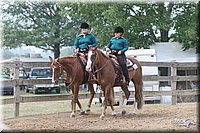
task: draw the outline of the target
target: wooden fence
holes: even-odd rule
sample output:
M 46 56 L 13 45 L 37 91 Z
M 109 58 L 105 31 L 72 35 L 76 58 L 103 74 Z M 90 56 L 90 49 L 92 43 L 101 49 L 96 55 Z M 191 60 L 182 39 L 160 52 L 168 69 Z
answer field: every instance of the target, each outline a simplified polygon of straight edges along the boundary
M 21 96 L 20 93 L 20 89 L 19 85 L 23 85 L 42 84 L 51 84 L 51 80 L 27 79 L 19 79 L 19 71 L 20 67 L 26 68 L 41 67 L 45 67 L 50 66 L 50 62 L 21 62 L 18 60 L 11 60 L 7 61 L 0 62 L 2 67 L 12 68 L 13 69 L 14 67 L 14 79 L 7 81 L 3 81 L 3 84 L 8 85 L 13 85 L 14 87 L 14 98 L 12 98 L 2 99 L 3 104 L 13 104 L 15 105 L 14 112 L 14 116 L 18 118 L 20 110 L 20 103 L 34 102 L 49 101 L 70 100 L 71 100 L 72 96 L 71 95 L 67 95 L 59 94 L 61 95 L 35 96 Z M 171 76 L 143 76 L 143 80 L 146 81 L 170 81 L 171 83 L 171 91 L 145 91 L 143 92 L 144 96 L 164 96 L 171 95 L 172 97 L 172 105 L 175 105 L 177 102 L 177 95 L 181 96 L 184 95 L 199 95 L 199 89 L 195 90 L 194 89 L 190 90 L 177 90 L 176 87 L 177 81 L 196 81 L 198 80 L 198 76 L 177 76 L 177 70 L 179 67 L 190 68 L 198 68 L 198 62 L 141 62 L 142 66 L 147 66 L 166 67 L 170 67 L 171 69 Z M 79 99 L 87 99 L 89 98 L 89 94 L 79 94 Z M 115 96 L 116 95 L 122 96 L 122 92 L 116 92 Z M 97 98 L 101 96 L 101 94 L 97 93 L 96 95 L 95 93 L 95 98 Z M 58 82 L 63 83 L 63 79 Z M 132 96 L 135 92 L 131 92 Z

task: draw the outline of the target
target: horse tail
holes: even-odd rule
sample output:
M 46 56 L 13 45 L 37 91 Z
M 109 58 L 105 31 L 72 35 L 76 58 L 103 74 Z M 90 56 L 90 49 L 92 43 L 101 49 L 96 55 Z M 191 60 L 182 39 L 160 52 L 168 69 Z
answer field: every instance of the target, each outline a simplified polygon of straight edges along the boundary
M 143 103 L 144 103 L 143 98 L 143 83 L 142 72 L 142 68 L 140 63 L 138 62 L 137 66 L 138 64 L 138 69 L 136 69 L 136 71 L 134 79 L 132 80 L 134 84 L 135 88 L 135 99 L 137 103 L 137 107 L 138 109 L 142 109 Z
M 142 109 L 143 103 L 143 81 L 142 80 L 138 82 L 137 85 L 135 83 L 135 99 L 137 103 L 137 107 L 138 109 Z

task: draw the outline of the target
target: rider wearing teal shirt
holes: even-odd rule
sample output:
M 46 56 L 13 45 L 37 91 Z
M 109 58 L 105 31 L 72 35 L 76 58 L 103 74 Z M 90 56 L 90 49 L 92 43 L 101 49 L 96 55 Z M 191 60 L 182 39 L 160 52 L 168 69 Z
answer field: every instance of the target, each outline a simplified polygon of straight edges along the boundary
M 94 35 L 90 33 L 88 33 L 89 29 L 89 25 L 86 23 L 82 23 L 80 29 L 81 27 L 81 31 L 82 33 L 76 37 L 74 44 L 75 52 L 82 52 L 87 53 L 88 51 L 88 47 L 96 47 L 97 45 L 96 39 Z
M 115 31 L 115 35 L 114 37 L 110 39 L 109 44 L 108 42 L 107 46 L 106 50 L 108 51 L 111 50 L 113 55 L 117 56 L 118 61 L 122 69 L 123 74 L 125 78 L 127 86 L 128 86 L 130 81 L 129 76 L 128 69 L 126 65 L 126 58 L 125 53 L 128 49 L 128 44 L 127 40 L 123 37 L 122 36 L 124 32 L 123 28 L 119 26 L 120 27 L 116 27 L 114 33 Z
M 127 40 L 123 37 L 118 37 L 120 38 L 114 37 L 113 37 L 108 44 L 107 47 L 110 49 L 118 51 L 123 51 L 121 52 L 126 53 L 124 52 L 128 50 L 128 44 Z

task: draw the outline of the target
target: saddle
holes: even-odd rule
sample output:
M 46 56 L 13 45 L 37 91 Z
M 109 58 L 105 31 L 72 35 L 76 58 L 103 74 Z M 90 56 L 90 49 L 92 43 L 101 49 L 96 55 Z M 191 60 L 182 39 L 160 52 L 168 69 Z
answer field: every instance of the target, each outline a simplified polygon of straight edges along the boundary
M 124 79 L 124 78 L 121 66 L 120 67 L 119 63 L 117 59 L 117 56 L 113 55 L 114 54 L 109 54 L 109 56 L 112 61 L 113 66 L 115 70 L 115 72 L 117 75 L 116 79 L 115 80 L 115 86 L 121 85 Z M 133 70 L 137 69 L 137 65 L 129 58 L 126 58 L 126 63 L 128 70 Z
M 84 73 L 84 78 L 82 82 L 82 84 L 86 83 L 87 81 L 91 81 L 92 83 L 99 84 L 97 83 L 97 79 L 96 76 L 98 75 L 92 73 L 95 71 L 95 65 L 92 69 L 92 72 L 91 72 L 86 71 L 85 67 L 86 69 L 87 59 L 87 54 L 86 53 L 82 53 L 80 52 L 75 55 L 77 56 L 79 63 L 80 61 L 80 63 L 82 67 L 82 69 Z

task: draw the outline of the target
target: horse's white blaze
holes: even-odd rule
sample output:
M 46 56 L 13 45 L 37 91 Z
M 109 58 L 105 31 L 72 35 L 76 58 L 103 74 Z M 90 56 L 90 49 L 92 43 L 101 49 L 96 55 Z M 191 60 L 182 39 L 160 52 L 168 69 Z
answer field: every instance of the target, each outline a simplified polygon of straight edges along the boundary
M 88 58 L 87 62 L 86 69 L 91 71 L 92 60 L 91 62 L 92 51 L 89 51 L 88 54 Z
M 54 73 L 54 69 L 56 68 L 52 68 L 52 82 L 55 83 Z

